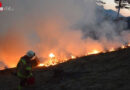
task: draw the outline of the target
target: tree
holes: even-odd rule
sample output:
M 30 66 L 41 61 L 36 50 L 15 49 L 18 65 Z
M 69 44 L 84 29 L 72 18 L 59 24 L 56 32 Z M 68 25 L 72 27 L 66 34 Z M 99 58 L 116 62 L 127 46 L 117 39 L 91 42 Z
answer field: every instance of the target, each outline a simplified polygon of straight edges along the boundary
M 105 1 L 100 0 L 96 0 L 96 3 L 101 6 L 102 6 L 107 3 L 103 2 Z
M 119 17 L 120 9 L 124 8 L 129 9 L 130 9 L 130 5 L 129 7 L 130 3 L 130 0 L 115 0 L 115 3 L 119 5 L 115 7 L 118 9 L 117 18 Z
M 130 0 L 128 0 L 127 1 L 130 5 Z

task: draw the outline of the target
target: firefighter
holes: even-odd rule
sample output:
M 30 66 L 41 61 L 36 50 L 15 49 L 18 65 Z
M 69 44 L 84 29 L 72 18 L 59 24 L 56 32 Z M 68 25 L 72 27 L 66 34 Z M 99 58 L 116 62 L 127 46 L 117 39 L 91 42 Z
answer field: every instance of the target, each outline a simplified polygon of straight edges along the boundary
M 33 85 L 35 80 L 32 73 L 32 65 L 31 61 L 35 60 L 37 58 L 34 52 L 30 50 L 30 51 L 27 52 L 25 56 L 21 57 L 21 59 L 19 61 L 17 65 L 17 75 L 20 80 L 20 83 L 18 87 L 18 90 L 22 90 L 22 88 L 29 87 L 27 86 Z

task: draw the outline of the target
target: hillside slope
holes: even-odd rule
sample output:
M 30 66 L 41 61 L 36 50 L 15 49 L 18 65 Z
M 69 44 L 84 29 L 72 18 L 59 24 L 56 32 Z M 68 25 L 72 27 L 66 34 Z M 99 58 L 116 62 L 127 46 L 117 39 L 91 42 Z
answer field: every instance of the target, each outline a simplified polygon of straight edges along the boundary
M 78 58 L 79 59 L 69 61 L 62 64 L 61 64 L 47 68 L 43 67 L 35 68 L 34 70 L 34 74 L 36 78 L 36 81 L 35 90 L 130 90 L 130 48 L 125 49 L 109 53 L 104 54 L 94 55 Z M 10 73 L 13 71 L 9 69 L 9 70 L 0 71 L 0 90 L 14 90 L 14 88 L 16 88 L 18 84 L 18 79 Z M 34 90 L 34 88 L 30 89 L 33 90 Z

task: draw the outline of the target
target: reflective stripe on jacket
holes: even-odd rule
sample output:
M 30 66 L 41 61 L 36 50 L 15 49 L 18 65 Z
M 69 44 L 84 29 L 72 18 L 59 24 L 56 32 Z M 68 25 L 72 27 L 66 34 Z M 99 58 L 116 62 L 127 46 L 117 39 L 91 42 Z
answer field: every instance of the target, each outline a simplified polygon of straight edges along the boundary
M 27 78 L 32 76 L 32 69 L 30 61 L 30 60 L 31 59 L 26 56 L 25 56 L 21 58 L 17 66 L 17 76 L 21 78 Z

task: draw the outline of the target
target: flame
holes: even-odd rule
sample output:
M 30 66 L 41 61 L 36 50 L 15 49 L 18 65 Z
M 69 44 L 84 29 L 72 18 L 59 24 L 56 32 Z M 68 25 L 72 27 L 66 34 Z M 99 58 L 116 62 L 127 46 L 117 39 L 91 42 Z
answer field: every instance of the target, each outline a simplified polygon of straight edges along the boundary
M 130 48 L 130 43 L 128 45 Z
M 58 55 L 53 53 L 55 52 L 52 52 L 47 55 L 48 57 L 46 61 L 44 63 L 42 62 L 37 66 L 40 67 L 44 67 L 42 66 L 46 67 L 53 66 L 67 61 L 71 59 L 75 59 L 80 56 L 76 56 L 72 54 L 72 55 L 65 57 L 59 57 L 55 55 Z M 114 47 L 111 48 L 107 50 L 102 50 L 98 48 L 90 50 L 90 52 L 88 52 L 85 54 L 84 55 L 86 56 L 94 54 L 98 54 L 102 52 L 103 53 L 112 52 L 118 50 L 118 48 L 112 48 Z M 126 44 L 128 45 L 122 45 L 121 44 L 120 49 L 124 49 L 128 47 L 130 47 L 130 43 Z M 13 64 L 10 64 L 14 67 L 15 67 L 15 65 L 13 66 Z
M 41 63 L 37 66 L 42 67 L 43 66 L 47 67 L 56 65 L 67 61 L 71 59 L 76 59 L 77 56 L 71 55 L 70 54 L 70 58 L 66 57 L 65 57 L 61 59 L 62 58 L 57 58 L 54 53 L 51 52 L 48 56 L 49 56 L 47 61 L 45 63 Z M 92 50 L 92 51 L 85 54 L 85 56 L 91 55 L 94 54 L 98 54 L 102 52 L 103 53 L 112 52 L 117 50 L 117 48 L 111 48 L 107 50 L 103 50 L 97 49 L 99 50 L 96 49 Z M 124 49 L 130 46 L 130 43 L 126 45 L 121 45 L 121 47 L 119 48 Z
M 114 50 L 116 49 L 112 48 L 108 51 L 111 52 L 116 51 Z
M 93 50 L 93 51 L 88 53 L 87 55 L 96 54 L 100 53 L 101 52 L 97 50 Z
M 38 66 L 40 67 L 45 66 L 45 67 L 57 65 L 57 64 L 65 62 L 69 60 L 70 59 L 76 59 L 76 56 L 72 55 L 71 54 L 70 58 L 67 58 L 67 57 L 61 60 L 62 59 L 56 58 L 56 57 L 54 53 L 51 53 L 47 56 L 49 56 L 47 62 L 43 63 L 40 63 Z M 111 52 L 116 51 L 116 48 L 111 48 L 108 50 L 99 50 L 95 49 L 90 52 L 89 52 L 86 54 L 84 55 L 86 56 L 94 54 L 98 54 L 102 52 L 103 53 Z M 123 45 L 122 44 L 121 49 L 127 48 L 128 45 L 129 47 L 130 45 L 129 43 L 127 46 Z
M 38 66 L 40 67 L 45 66 L 43 63 L 40 63 Z
M 76 59 L 76 56 L 71 55 L 71 59 Z
M 50 58 L 54 58 L 56 56 L 52 53 L 50 53 L 49 56 Z
M 51 66 L 58 64 L 59 62 L 59 60 L 55 57 L 56 56 L 52 53 L 49 54 L 49 59 L 45 64 L 45 66 L 48 66 L 53 65 Z
M 48 58 L 47 62 L 43 63 L 45 64 L 41 63 L 38 65 L 40 67 L 45 66 L 45 67 L 57 65 L 57 64 L 65 62 L 69 60 L 70 59 L 76 59 L 76 56 L 72 55 L 71 56 L 70 58 L 65 58 L 62 60 L 61 60 L 57 58 L 56 57 L 53 53 L 51 53 L 47 56 L 49 56 L 49 60 Z M 93 54 L 97 54 L 101 52 L 97 50 L 93 50 L 93 51 L 87 54 L 88 55 Z
M 122 50 L 123 49 L 127 47 L 124 45 L 121 46 Z

